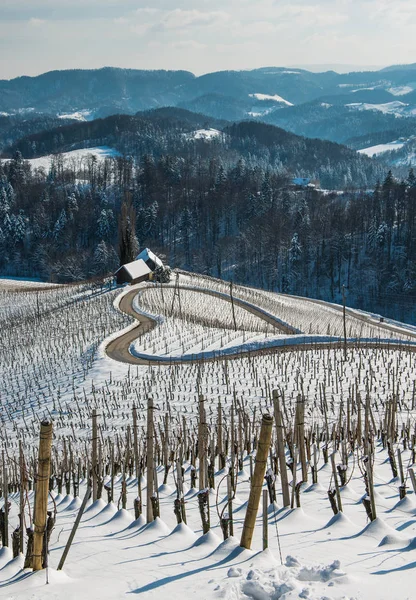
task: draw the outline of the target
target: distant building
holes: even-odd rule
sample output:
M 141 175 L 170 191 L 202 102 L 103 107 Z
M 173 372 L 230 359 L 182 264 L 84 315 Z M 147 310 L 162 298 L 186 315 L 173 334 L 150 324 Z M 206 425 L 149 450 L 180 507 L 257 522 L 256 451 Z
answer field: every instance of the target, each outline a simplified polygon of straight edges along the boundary
M 155 255 L 152 251 L 146 248 L 136 257 L 136 260 L 143 260 L 149 268 L 153 271 L 158 267 L 164 268 L 163 263 L 160 258 Z
M 318 180 L 305 177 L 296 177 L 291 180 L 292 185 L 295 186 L 306 187 L 315 188 L 319 188 L 320 184 Z
M 121 285 L 125 283 L 134 284 L 153 279 L 153 275 L 156 270 L 165 270 L 164 265 L 160 258 L 155 255 L 150 249 L 146 248 L 135 258 L 137 259 L 120 267 L 115 274 L 117 284 Z
M 295 185 L 304 187 L 308 186 L 311 182 L 310 178 L 307 178 L 297 177 L 292 179 L 292 184 Z
M 121 266 L 116 272 L 115 275 L 117 284 L 120 285 L 126 283 L 133 284 L 138 283 L 149 280 L 152 273 L 152 269 L 148 266 L 144 260 L 139 259 Z

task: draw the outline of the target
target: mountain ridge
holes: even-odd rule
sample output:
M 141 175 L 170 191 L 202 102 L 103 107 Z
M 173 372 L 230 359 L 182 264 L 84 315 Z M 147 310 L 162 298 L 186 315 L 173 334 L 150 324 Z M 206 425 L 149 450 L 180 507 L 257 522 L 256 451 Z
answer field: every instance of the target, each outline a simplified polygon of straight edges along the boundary
M 265 67 L 249 70 L 223 70 L 197 76 L 189 71 L 128 69 L 113 67 L 51 71 L 35 77 L 23 76 L 9 80 L 0 80 L 0 112 L 3 117 L 26 121 L 40 115 L 46 115 L 52 119 L 80 120 L 89 121 L 117 114 L 131 115 L 161 107 L 177 107 L 221 121 L 257 120 L 273 124 L 305 137 L 314 137 L 344 144 L 351 138 L 364 138 L 392 131 L 408 131 L 411 136 L 416 126 L 416 71 L 414 65 L 393 66 L 376 71 L 362 71 L 346 73 L 327 71 L 318 73 L 294 67 Z M 14 143 L 17 137 L 14 133 L 8 144 L 0 140 L 1 148 Z M 31 127 L 25 126 L 28 134 Z

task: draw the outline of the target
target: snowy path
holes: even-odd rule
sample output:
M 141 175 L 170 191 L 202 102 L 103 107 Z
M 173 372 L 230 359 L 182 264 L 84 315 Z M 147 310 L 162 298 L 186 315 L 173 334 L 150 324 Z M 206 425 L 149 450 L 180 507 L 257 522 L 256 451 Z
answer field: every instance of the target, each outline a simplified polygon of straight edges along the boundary
M 122 294 L 119 304 L 119 309 L 124 313 L 137 319 L 137 324 L 110 341 L 106 347 L 106 352 L 109 357 L 119 362 L 136 365 L 170 365 L 211 361 L 221 359 L 229 359 L 240 358 L 245 355 L 256 355 L 273 352 L 289 352 L 295 349 L 305 351 L 317 348 L 344 348 L 344 342 L 341 337 L 312 335 L 299 335 L 301 332 L 258 306 L 236 297 L 233 298 L 235 305 L 240 307 L 273 326 L 277 332 L 286 334 L 288 337 L 247 344 L 203 352 L 171 356 L 163 356 L 136 351 L 132 346 L 137 339 L 158 326 L 158 320 L 154 317 L 137 311 L 134 306 L 134 300 L 139 293 L 154 286 L 145 286 Z M 405 332 L 411 340 L 373 339 L 359 339 L 351 338 L 347 340 L 347 345 L 354 348 L 399 349 L 405 346 L 411 351 L 416 351 L 416 334 L 409 331 Z M 196 292 L 218 298 L 230 303 L 231 296 L 215 290 L 181 285 L 179 289 Z M 377 323 L 378 328 L 387 333 L 393 333 L 404 334 L 403 329 L 386 324 Z M 374 319 L 353 311 L 349 311 L 350 316 L 369 324 L 374 324 Z M 328 306 L 325 302 L 317 300 L 311 300 L 318 305 Z M 163 288 L 174 288 L 171 284 Z

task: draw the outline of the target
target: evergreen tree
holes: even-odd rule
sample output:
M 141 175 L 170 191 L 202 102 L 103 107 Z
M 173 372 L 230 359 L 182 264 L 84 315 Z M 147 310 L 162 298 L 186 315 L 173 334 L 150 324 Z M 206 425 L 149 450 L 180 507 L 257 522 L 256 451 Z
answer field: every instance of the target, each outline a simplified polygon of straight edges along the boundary
M 123 202 L 119 219 L 118 238 L 119 257 L 120 265 L 121 266 L 133 261 L 138 253 L 139 246 L 135 231 L 136 221 L 136 212 L 129 199 Z

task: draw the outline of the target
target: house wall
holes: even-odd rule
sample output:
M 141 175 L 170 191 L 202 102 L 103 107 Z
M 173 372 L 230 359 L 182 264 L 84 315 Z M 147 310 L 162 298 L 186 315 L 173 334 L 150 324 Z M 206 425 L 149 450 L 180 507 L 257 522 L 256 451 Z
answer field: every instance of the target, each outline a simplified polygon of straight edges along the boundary
M 150 277 L 148 276 L 151 274 L 146 274 L 131 281 L 131 284 L 134 284 L 139 283 L 144 281 L 148 281 Z
M 130 276 L 128 273 L 124 268 L 121 268 L 117 273 L 116 277 L 116 281 L 118 285 L 129 282 L 130 284 L 131 280 Z

